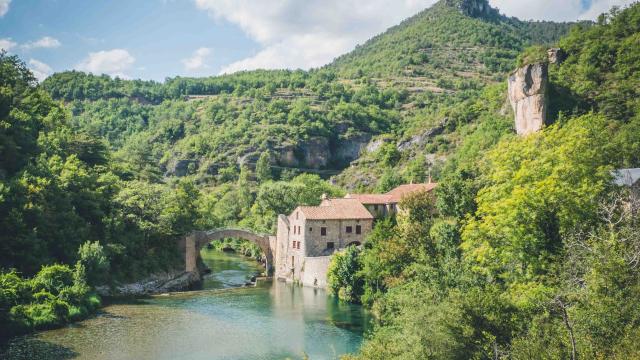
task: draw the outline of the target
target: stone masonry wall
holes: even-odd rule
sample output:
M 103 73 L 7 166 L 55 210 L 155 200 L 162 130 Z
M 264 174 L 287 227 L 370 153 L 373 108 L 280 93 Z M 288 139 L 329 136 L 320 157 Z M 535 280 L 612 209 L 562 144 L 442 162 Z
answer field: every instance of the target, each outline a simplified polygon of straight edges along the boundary
M 303 285 L 323 288 L 327 288 L 327 275 L 328 267 L 332 256 L 322 256 L 320 257 L 305 257 L 300 276 L 300 281 Z

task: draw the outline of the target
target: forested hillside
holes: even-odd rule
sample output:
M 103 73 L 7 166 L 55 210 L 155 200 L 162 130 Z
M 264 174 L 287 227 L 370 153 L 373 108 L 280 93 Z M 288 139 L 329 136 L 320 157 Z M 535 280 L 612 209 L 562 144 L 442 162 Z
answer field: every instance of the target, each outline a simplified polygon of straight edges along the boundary
M 352 190 L 385 191 L 400 183 L 424 181 L 429 174 L 440 183 L 435 198 L 423 195 L 405 200 L 406 215 L 378 223 L 366 246 L 335 257 L 330 287 L 342 300 L 365 303 L 376 314 L 376 327 L 357 359 L 461 358 L 632 358 L 640 356 L 635 340 L 639 334 L 638 289 L 638 203 L 627 192 L 611 185 L 611 169 L 640 166 L 640 118 L 638 112 L 640 4 L 601 16 L 597 23 L 564 24 L 522 21 L 502 16 L 484 0 L 443 0 L 323 67 L 309 71 L 254 71 L 207 78 L 170 78 L 163 82 L 128 80 L 73 71 L 55 74 L 38 84 L 20 59 L 3 53 L 0 57 L 0 281 L 0 323 L 7 324 L 0 336 L 55 326 L 84 317 L 98 305 L 90 286 L 132 279 L 182 265 L 175 247 L 177 238 L 194 229 L 240 226 L 273 233 L 276 217 L 300 204 L 318 204 L 323 193 L 338 197 Z M 546 61 L 546 48 L 559 46 L 567 56 L 561 64 L 549 64 L 550 126 L 525 138 L 514 135 L 513 114 L 507 100 L 506 78 L 511 70 L 526 61 Z
M 638 256 L 640 241 L 638 188 L 613 186 L 611 170 L 626 167 L 639 167 L 640 120 L 637 90 L 640 83 L 639 60 L 640 4 L 634 4 L 626 10 L 615 9 L 600 17 L 595 27 L 576 27 L 557 43 L 567 58 L 559 64 L 549 64 L 550 120 L 553 124 L 529 136 L 518 136 L 491 117 L 483 117 L 475 130 L 463 138 L 458 151 L 444 164 L 435 196 L 421 194 L 405 199 L 402 205 L 408 211 L 396 219 L 379 223 L 363 250 L 352 248 L 333 259 L 329 277 L 331 290 L 343 300 L 366 303 L 376 314 L 377 326 L 359 354 L 348 359 L 579 359 L 628 359 L 640 357 L 640 348 L 636 342 L 640 329 Z M 522 54 L 522 64 L 532 59 L 546 62 L 546 49 L 533 47 Z
M 487 85 L 501 82 L 512 67 L 518 53 L 528 45 L 553 42 L 568 30 L 570 24 L 530 23 L 504 17 L 488 7 L 486 13 L 464 13 L 457 2 L 442 1 L 323 68 L 310 71 L 257 71 L 207 78 L 172 78 L 163 83 L 119 80 L 73 72 L 56 74 L 44 81 L 43 86 L 54 99 L 64 100 L 74 116 L 72 121 L 75 127 L 107 139 L 120 161 L 133 169 L 144 169 L 146 180 L 161 181 L 163 176 L 191 176 L 202 184 L 219 185 L 237 177 L 242 163 L 254 168 L 260 154 L 268 151 L 270 165 L 286 179 L 301 171 L 317 172 L 323 176 L 337 173 L 359 157 L 375 137 L 383 138 L 368 148 L 376 166 L 385 155 L 378 152 L 378 142 L 397 142 L 441 125 L 444 112 L 457 112 L 451 106 L 474 101 Z M 473 114 L 453 114 L 444 132 L 457 135 L 428 138 L 419 146 L 426 147 L 432 161 L 447 155 L 454 149 L 459 128 L 474 120 Z M 383 174 L 376 170 L 362 172 L 347 183 L 338 177 L 337 182 L 347 187 L 374 188 Z M 404 146 L 401 163 L 421 167 L 433 165 L 407 151 L 410 146 Z M 407 169 L 403 178 L 424 177 L 427 171 Z M 389 154 L 392 162 L 400 154 Z

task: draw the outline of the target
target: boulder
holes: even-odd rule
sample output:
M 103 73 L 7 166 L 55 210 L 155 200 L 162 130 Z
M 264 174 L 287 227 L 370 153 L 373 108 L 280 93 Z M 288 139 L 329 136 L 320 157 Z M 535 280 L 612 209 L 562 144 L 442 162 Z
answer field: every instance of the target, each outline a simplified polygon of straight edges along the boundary
M 539 131 L 545 125 L 546 121 L 547 102 L 546 95 L 548 80 L 548 66 L 545 62 L 526 65 L 516 70 L 509 76 L 508 83 L 508 92 L 509 98 L 515 117 L 515 124 L 516 132 L 520 135 L 524 135 Z

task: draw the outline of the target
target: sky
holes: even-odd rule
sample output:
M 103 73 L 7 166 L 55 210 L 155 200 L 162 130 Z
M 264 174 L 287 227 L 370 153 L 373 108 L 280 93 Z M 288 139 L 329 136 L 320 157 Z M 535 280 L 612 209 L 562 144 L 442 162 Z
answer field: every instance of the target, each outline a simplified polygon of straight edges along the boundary
M 40 81 L 53 73 L 72 69 L 127 78 L 137 78 L 161 81 L 168 77 L 183 76 L 207 76 L 261 68 L 308 69 L 326 64 L 377 34 L 433 4 L 437 0 L 0 0 L 0 48 L 20 56 Z M 488 0 L 504 14 L 526 20 L 570 21 L 595 18 L 612 7 L 630 4 L 633 0 Z

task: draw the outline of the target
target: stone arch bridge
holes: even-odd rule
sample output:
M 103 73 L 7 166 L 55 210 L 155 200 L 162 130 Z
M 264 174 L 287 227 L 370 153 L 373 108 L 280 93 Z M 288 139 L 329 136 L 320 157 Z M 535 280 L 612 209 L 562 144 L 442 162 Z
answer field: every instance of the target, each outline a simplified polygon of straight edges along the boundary
M 265 255 L 266 261 L 266 266 L 267 273 L 271 271 L 273 264 L 276 237 L 271 235 L 259 234 L 249 230 L 228 228 L 205 231 L 195 231 L 191 233 L 184 238 L 185 261 L 186 271 L 191 272 L 197 272 L 197 260 L 200 255 L 200 251 L 204 246 L 212 241 L 228 238 L 239 238 L 251 241 L 259 246 Z

